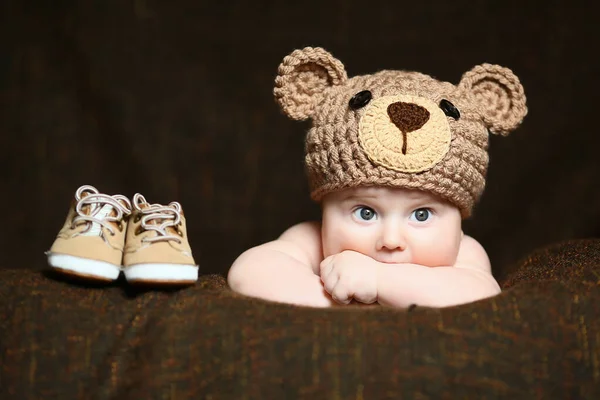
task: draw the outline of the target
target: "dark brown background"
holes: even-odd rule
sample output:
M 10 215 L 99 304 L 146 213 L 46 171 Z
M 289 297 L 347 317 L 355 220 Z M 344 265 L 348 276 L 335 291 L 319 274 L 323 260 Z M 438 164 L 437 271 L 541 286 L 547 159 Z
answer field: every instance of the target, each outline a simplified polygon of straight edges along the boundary
M 72 194 L 82 184 L 93 184 L 103 192 L 131 195 L 139 190 L 151 202 L 181 201 L 188 217 L 190 242 L 203 273 L 225 273 L 236 256 L 246 248 L 274 238 L 292 224 L 319 216 L 319 208 L 309 201 L 302 163 L 303 135 L 309 124 L 289 121 L 279 111 L 272 98 L 273 79 L 280 60 L 294 49 L 308 45 L 324 47 L 345 63 L 349 75 L 375 72 L 379 69 L 414 69 L 454 83 L 473 65 L 488 61 L 508 66 L 520 77 L 528 96 L 529 114 L 522 127 L 507 138 L 492 137 L 487 190 L 464 230 L 486 246 L 497 274 L 501 279 L 513 263 L 538 246 L 564 239 L 600 236 L 600 169 L 598 119 L 600 113 L 597 52 L 599 33 L 594 14 L 581 3 L 566 1 L 440 2 L 266 1 L 178 1 L 138 0 L 34 1 L 4 0 L 0 6 L 0 152 L 2 228 L 0 242 L 3 267 L 35 268 L 45 266 L 44 251 L 48 249 L 64 220 Z

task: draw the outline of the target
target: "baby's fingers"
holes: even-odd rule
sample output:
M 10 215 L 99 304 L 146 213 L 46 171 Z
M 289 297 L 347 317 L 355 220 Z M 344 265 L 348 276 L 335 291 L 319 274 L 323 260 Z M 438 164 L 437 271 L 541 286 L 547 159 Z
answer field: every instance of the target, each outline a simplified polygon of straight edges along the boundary
M 348 289 L 343 282 L 338 281 L 338 282 L 330 293 L 333 300 L 340 304 L 344 304 L 345 305 L 349 304 L 353 297 L 350 293 Z
M 321 280 L 325 289 L 328 293 L 332 294 L 332 292 L 339 280 L 339 274 L 332 271 L 329 271 L 329 272 L 325 274 L 325 273 L 321 275 Z
M 333 268 L 334 263 L 333 262 L 333 257 L 335 256 L 330 256 L 326 258 L 320 263 L 320 276 L 323 278 L 327 277 L 330 273 Z

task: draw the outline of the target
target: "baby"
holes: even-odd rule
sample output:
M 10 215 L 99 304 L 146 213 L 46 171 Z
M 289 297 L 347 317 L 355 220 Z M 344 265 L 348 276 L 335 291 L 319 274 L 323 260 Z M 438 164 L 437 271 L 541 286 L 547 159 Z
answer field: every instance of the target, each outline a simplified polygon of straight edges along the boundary
M 228 283 L 233 290 L 246 295 L 274 301 L 318 307 L 359 303 L 407 307 L 413 304 L 436 307 L 457 305 L 496 295 L 501 290 L 492 275 L 488 257 L 481 244 L 461 231 L 461 220 L 468 217 L 484 189 L 488 160 L 488 132 L 506 135 L 517 127 L 527 113 L 524 91 L 518 79 L 509 69 L 489 64 L 479 65 L 467 72 L 456 86 L 416 72 L 385 71 L 349 79 L 341 62 L 321 48 L 305 48 L 288 55 L 279 67 L 274 94 L 284 112 L 294 120 L 312 119 L 312 127 L 307 135 L 305 161 L 313 200 L 321 203 L 323 221 L 301 223 L 288 229 L 277 240 L 249 249 L 236 259 L 228 274 Z

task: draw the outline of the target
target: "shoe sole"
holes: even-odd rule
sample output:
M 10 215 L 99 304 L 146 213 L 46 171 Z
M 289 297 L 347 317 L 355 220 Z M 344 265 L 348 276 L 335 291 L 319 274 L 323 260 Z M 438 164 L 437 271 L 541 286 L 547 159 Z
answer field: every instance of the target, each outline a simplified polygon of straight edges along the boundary
M 90 279 L 104 281 L 113 281 L 117 279 L 121 270 L 120 266 L 97 260 L 88 259 L 64 254 L 51 254 L 48 255 L 48 262 L 51 267 L 64 274 Z
M 138 264 L 124 267 L 123 271 L 127 281 L 133 284 L 154 284 L 181 285 L 192 284 L 196 282 L 198 278 L 198 266 L 177 264 L 168 264 L 151 263 L 147 264 Z

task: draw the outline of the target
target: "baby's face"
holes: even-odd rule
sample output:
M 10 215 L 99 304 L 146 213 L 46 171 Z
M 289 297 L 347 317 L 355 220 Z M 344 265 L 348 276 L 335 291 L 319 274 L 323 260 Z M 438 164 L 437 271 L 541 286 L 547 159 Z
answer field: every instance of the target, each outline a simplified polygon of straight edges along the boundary
M 413 263 L 428 266 L 450 266 L 455 264 L 462 237 L 460 212 L 456 207 L 429 193 L 413 190 L 378 187 L 363 187 L 350 189 L 329 194 L 323 200 L 322 238 L 324 257 L 347 250 L 352 250 L 366 255 L 380 262 L 389 263 Z

